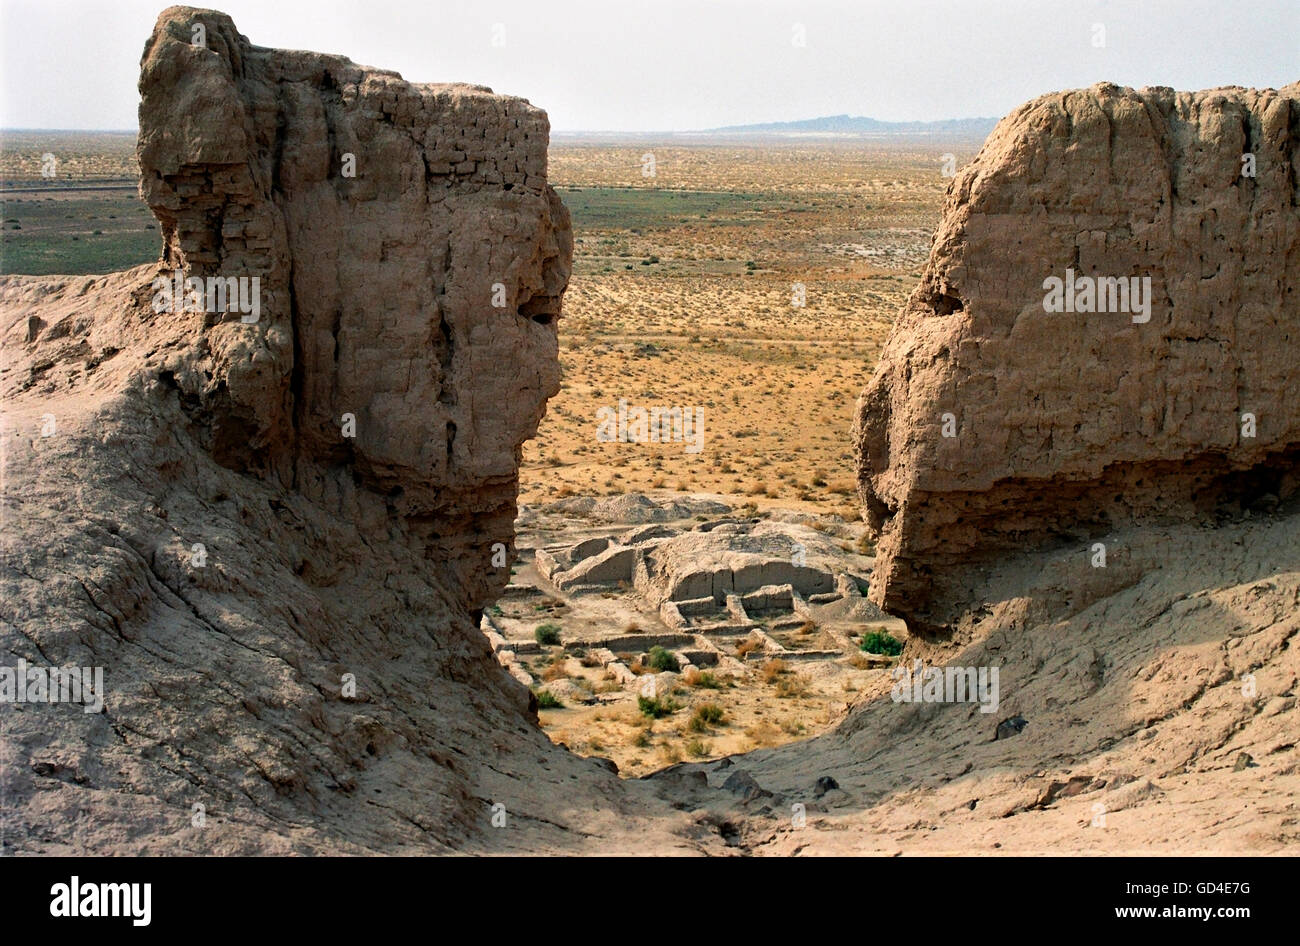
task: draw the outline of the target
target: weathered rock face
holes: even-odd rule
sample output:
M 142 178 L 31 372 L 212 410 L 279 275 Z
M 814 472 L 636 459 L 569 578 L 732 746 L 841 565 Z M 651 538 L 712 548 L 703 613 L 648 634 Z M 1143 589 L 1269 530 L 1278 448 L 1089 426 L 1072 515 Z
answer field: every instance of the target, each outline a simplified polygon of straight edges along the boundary
M 141 81 L 141 189 L 165 230 L 163 263 L 104 277 L 0 278 L 0 328 L 4 503 L 0 507 L 0 690 L 13 687 L 13 666 L 99 668 L 102 706 L 6 699 L 0 709 L 0 848 L 8 852 L 249 853 L 556 849 L 610 841 L 615 851 L 677 844 L 645 823 L 666 805 L 631 795 L 604 766 L 554 747 L 536 725 L 533 696 L 497 666 L 472 614 L 508 579 L 509 567 L 492 567 L 492 542 L 512 543 L 517 457 L 558 383 L 556 321 L 572 251 L 566 213 L 546 182 L 547 118 L 525 102 L 462 86 L 416 86 L 338 57 L 255 48 L 220 13 L 176 7 L 163 13 L 145 51 Z M 257 321 L 243 322 L 240 311 L 156 310 L 162 290 L 153 280 L 181 269 L 185 277 L 258 278 Z M 346 436 L 343 414 L 355 415 L 355 437 Z
M 872 599 L 922 631 L 951 626 L 968 606 L 969 570 L 1053 541 L 1078 542 L 1086 564 L 1089 539 L 1136 521 L 1201 517 L 1294 493 L 1300 449 L 1300 363 L 1294 349 L 1300 326 L 1300 83 L 1278 91 L 1231 88 L 1194 93 L 1102 86 L 1041 97 L 1003 119 L 978 156 L 953 181 L 922 281 L 899 318 L 872 382 L 859 402 L 855 433 L 860 489 L 868 520 L 880 532 Z M 1089 279 L 1122 278 L 1126 285 L 1098 283 L 1097 299 L 1084 298 Z
M 342 57 L 259 48 L 240 35 L 228 15 L 174 7 L 162 14 L 142 59 L 139 153 L 142 194 L 163 224 L 164 263 L 190 277 L 259 278 L 260 322 L 250 327 L 235 313 L 215 317 L 204 333 L 204 358 L 189 358 L 172 372 L 183 399 L 208 433 L 209 447 L 219 462 L 237 469 L 267 471 L 314 499 L 327 487 L 309 465 L 348 466 L 364 487 L 384 493 L 434 555 L 454 564 L 474 608 L 500 590 L 502 569 L 489 567 L 493 542 L 511 542 L 520 444 L 535 433 L 547 398 L 559 391 L 556 322 L 571 266 L 572 238 L 566 210 L 546 181 L 547 116 L 525 101 L 466 85 L 414 85 L 394 73 L 359 66 Z M 355 436 L 344 435 L 344 415 L 355 417 Z

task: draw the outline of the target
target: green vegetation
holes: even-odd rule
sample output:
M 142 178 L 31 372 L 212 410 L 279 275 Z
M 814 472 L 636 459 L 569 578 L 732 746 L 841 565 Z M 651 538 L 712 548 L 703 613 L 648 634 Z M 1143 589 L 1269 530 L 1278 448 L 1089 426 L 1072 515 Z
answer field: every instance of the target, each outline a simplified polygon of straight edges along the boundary
M 669 698 L 661 699 L 654 697 L 637 696 L 638 710 L 644 715 L 654 719 L 669 715 L 679 709 L 681 705 Z
M 671 652 L 660 646 L 656 645 L 649 650 L 649 666 L 654 670 L 660 672 L 677 672 L 680 668 L 679 662 Z
M 538 705 L 538 709 L 556 709 L 563 708 L 562 702 L 547 690 L 543 690 L 537 693 Z
M 540 644 L 544 646 L 555 646 L 561 643 L 560 633 L 561 629 L 560 626 L 552 623 L 545 623 L 535 627 L 535 640 Z
M 70 190 L 49 191 L 59 197 L 24 192 L 21 196 L 5 194 L 2 215 L 6 222 L 0 232 L 0 273 L 39 275 L 64 274 L 72 275 L 109 273 L 160 259 L 162 239 L 153 216 L 131 187 L 124 190 L 95 191 L 70 197 Z
M 738 226 L 755 220 L 773 210 L 790 210 L 791 199 L 775 194 L 687 191 L 644 187 L 614 188 L 582 188 L 556 187 L 571 213 L 576 233 L 597 230 L 627 231 L 664 229 L 686 225 L 715 227 Z
M 863 635 L 860 646 L 863 651 L 888 656 L 899 656 L 902 652 L 904 644 L 880 628 Z
M 688 725 L 688 729 L 693 732 L 707 732 L 710 727 L 726 725 L 726 719 L 725 714 L 721 706 L 711 703 L 706 703 L 697 707 Z

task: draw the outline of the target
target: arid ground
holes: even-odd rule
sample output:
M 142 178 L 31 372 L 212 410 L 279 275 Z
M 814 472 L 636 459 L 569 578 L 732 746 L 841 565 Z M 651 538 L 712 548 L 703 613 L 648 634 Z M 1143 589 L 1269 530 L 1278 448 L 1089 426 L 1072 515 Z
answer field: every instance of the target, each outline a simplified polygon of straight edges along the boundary
M 411 821 L 448 849 L 808 853 L 1287 852 L 1297 840 L 1295 606 L 1300 589 L 1294 481 L 1241 482 L 1200 518 L 1152 527 L 1122 522 L 1107 533 L 1113 554 L 1103 568 L 1082 540 L 1002 558 L 963 585 L 977 605 L 949 636 L 914 635 L 860 592 L 881 587 L 890 536 L 867 534 L 853 463 L 855 404 L 870 381 L 899 310 L 960 301 L 939 293 L 961 222 L 950 205 L 932 255 L 950 168 L 974 158 L 979 141 L 889 139 L 784 141 L 552 141 L 549 174 L 572 216 L 576 252 L 558 335 L 562 382 L 521 461 L 516 552 L 504 592 L 463 613 L 459 630 L 481 647 L 471 613 L 514 686 L 479 651 L 477 665 L 445 647 L 456 635 L 404 638 L 405 627 L 449 629 L 432 581 L 438 562 L 420 542 L 381 545 L 394 558 L 372 564 L 357 514 L 324 517 L 301 496 L 255 503 L 263 481 L 218 467 L 203 448 L 200 485 L 135 500 L 159 522 L 210 522 L 218 503 L 244 549 L 276 535 L 275 553 L 296 551 L 300 523 L 318 523 L 309 548 L 358 552 L 321 576 L 291 556 L 279 573 L 250 553 L 193 576 L 154 535 L 135 536 L 115 494 L 107 522 L 67 520 L 56 493 L 84 435 L 69 404 L 73 438 L 49 440 L 53 462 L 35 465 L 28 504 L 65 533 L 48 553 L 80 581 L 81 562 L 153 548 L 143 593 L 105 569 L 122 602 L 64 581 L 65 597 L 109 617 L 155 595 L 168 602 L 141 640 L 203 615 L 169 586 L 216 600 L 228 579 L 257 589 L 223 659 L 261 667 L 266 654 L 238 636 L 297 655 L 301 641 L 271 638 L 263 586 L 327 588 L 358 675 L 381 686 L 396 666 L 414 672 L 359 712 L 295 684 L 295 699 L 347 715 L 329 747 L 371 781 L 325 778 L 291 753 L 269 771 L 234 757 L 222 763 L 257 790 L 274 786 L 267 812 L 309 770 L 337 823 L 360 823 L 355 850 L 403 850 Z M 3 273 L 108 273 L 159 258 L 158 224 L 135 194 L 132 135 L 22 133 L 3 137 Z M 10 286 L 13 338 L 27 337 L 15 383 L 120 385 L 140 353 L 110 362 L 135 325 L 114 311 L 90 358 L 63 335 L 94 327 L 93 292 L 124 294 L 139 272 L 59 286 L 53 301 L 39 282 Z M 989 708 L 895 699 L 887 635 L 932 667 L 1001 669 L 1001 700 Z M 69 740 L 31 750 L 29 823 L 74 819 L 86 746 Z M 601 437 L 601 412 L 621 408 L 690 410 L 698 436 L 648 444 Z M 535 793 L 508 807 L 524 831 L 479 848 L 426 826 L 431 801 L 472 839 L 489 801 Z M 262 756 L 282 745 L 277 712 L 295 702 L 274 691 L 227 709 L 256 735 Z M 265 851 L 266 821 L 249 821 L 240 831 L 183 840 L 195 850 Z M 480 725 L 494 737 L 481 785 L 457 795 L 452 755 L 483 748 Z M 399 789 L 422 778 L 414 816 L 354 803 L 353 793 Z M 986 288 L 1037 274 L 995 272 L 1016 233 L 973 250 L 991 272 Z M 832 584 L 794 592 L 805 550 Z M 213 739 L 209 754 L 227 751 L 224 731 L 185 718 L 186 735 Z M 884 366 L 906 375 L 908 334 L 895 332 Z M 31 398 L 24 414 L 30 457 L 44 444 Z M 1030 319 L 1031 352 L 1053 352 L 1051 330 Z M 205 672 L 210 624 L 189 632 L 203 650 L 185 658 Z M 1017 366 L 1028 389 L 1063 364 Z M 46 590 L 23 572 L 30 607 L 46 607 Z M 947 545 L 952 533 L 936 527 L 903 538 Z M 324 615 L 300 602 L 301 622 L 314 635 Z M 181 344 L 187 328 L 137 319 Z M 162 699 L 146 661 L 140 699 Z M 123 839 L 106 834 L 77 842 L 123 851 Z M 543 731 L 573 755 L 548 746 L 531 721 L 534 697 Z M 407 753 L 430 733 L 451 748 Z M 152 429 L 174 426 L 179 409 L 148 419 Z M 1005 140 L 989 167 L 1020 156 Z M 123 738 L 120 759 L 150 761 Z M 348 584 L 403 572 L 410 582 Z M 655 543 L 655 575 L 644 570 L 646 543 Z M 286 722 L 291 733 L 317 726 L 313 717 Z M 535 382 L 512 389 L 523 401 L 543 388 Z M 456 313 L 477 324 L 478 309 L 466 303 Z M 427 353 L 422 337 L 406 353 L 420 361 Z M 467 397 L 489 385 L 469 377 Z
M 574 494 L 607 495 L 647 489 L 718 493 L 754 502 L 858 518 L 847 436 L 853 403 L 867 381 L 896 311 L 914 285 L 948 181 L 941 174 L 945 153 L 961 164 L 979 148 L 976 140 L 939 138 L 836 141 L 794 144 L 734 142 L 670 146 L 558 140 L 551 145 L 551 177 L 574 218 L 575 273 L 565 299 L 560 352 L 566 379 L 536 438 L 525 446 L 520 502 L 532 505 Z M 3 273 L 107 273 L 157 258 L 159 236 L 151 215 L 135 193 L 134 137 L 126 133 L 5 133 L 0 154 L 3 204 Z M 604 443 L 597 439 L 596 410 L 624 399 L 639 406 L 687 406 L 702 411 L 703 448 L 687 454 L 680 444 Z M 56 157 L 52 179 L 41 176 L 45 153 Z M 654 155 L 653 177 L 647 176 L 646 155 Z
M 575 271 L 560 332 L 565 387 L 551 403 L 538 438 L 526 445 L 520 502 L 532 504 L 573 493 L 606 495 L 653 487 L 751 498 L 761 509 L 774 504 L 858 518 L 848 441 L 852 410 L 900 304 L 915 284 L 947 182 L 941 173 L 941 155 L 951 152 L 959 162 L 973 154 L 979 143 L 939 139 L 934 142 L 704 145 L 674 148 L 553 143 L 551 173 L 575 220 Z M 679 444 L 600 443 L 596 437 L 596 409 L 616 406 L 621 397 L 631 404 L 695 407 L 703 411 L 704 444 L 699 454 L 687 454 Z M 655 156 L 654 179 L 642 177 L 646 153 Z
M 574 496 L 709 494 L 743 515 L 790 509 L 820 518 L 819 528 L 838 533 L 847 564 L 863 546 L 850 455 L 852 409 L 901 304 L 916 283 L 947 182 L 942 170 L 975 154 L 979 141 L 942 137 L 765 142 L 718 141 L 662 146 L 646 141 L 553 140 L 550 173 L 575 223 L 575 266 L 559 331 L 564 383 L 524 456 L 519 504 L 527 511 Z M 561 680 L 589 688 L 594 703 L 541 710 L 543 728 L 579 753 L 613 758 L 625 775 L 639 775 L 685 758 L 711 758 L 806 737 L 837 722 L 864 683 L 883 671 L 850 652 L 835 660 L 756 665 L 752 673 L 711 674 L 703 687 L 682 684 L 672 698 L 681 708 L 661 720 L 637 712 L 635 687 L 624 692 L 560 646 L 520 656 L 538 691 Z M 4 273 L 106 273 L 157 258 L 159 236 L 152 215 L 136 195 L 134 137 L 128 133 L 7 133 L 0 156 L 4 193 Z M 631 405 L 692 408 L 699 418 L 699 444 L 606 442 L 598 438 L 597 410 Z M 655 613 L 616 593 L 603 596 L 604 611 L 558 593 L 521 560 L 518 578 L 561 606 L 537 619 L 655 629 Z M 539 537 L 521 522 L 522 551 L 586 527 L 550 518 L 551 528 Z M 902 623 L 876 613 L 856 631 L 890 628 L 903 637 Z M 722 724 L 692 723 L 701 704 L 721 708 Z M 502 618 L 520 605 L 508 596 L 493 609 Z M 795 636 L 801 645 L 828 631 L 807 629 Z

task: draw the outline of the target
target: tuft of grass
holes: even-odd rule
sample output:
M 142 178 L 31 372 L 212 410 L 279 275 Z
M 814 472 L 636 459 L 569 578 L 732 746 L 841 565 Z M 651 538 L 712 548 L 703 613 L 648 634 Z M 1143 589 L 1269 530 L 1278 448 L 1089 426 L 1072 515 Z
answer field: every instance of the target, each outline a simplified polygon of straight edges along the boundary
M 542 674 L 542 679 L 547 682 L 551 682 L 559 679 L 569 677 L 566 668 L 567 660 L 562 658 L 551 663 Z
M 697 737 L 687 742 L 685 748 L 687 753 L 693 757 L 700 758 L 708 755 L 709 751 L 707 744 Z
M 688 682 L 693 686 L 697 688 L 708 689 L 721 689 L 721 684 L 713 673 L 708 671 L 698 671 Z
M 538 701 L 538 709 L 556 709 L 563 708 L 562 702 L 547 690 L 543 690 L 537 693 Z
M 861 649 L 865 652 L 893 657 L 901 654 L 903 649 L 903 643 L 880 628 L 863 635 L 860 645 Z
M 560 631 L 560 626 L 552 623 L 545 623 L 535 627 L 535 639 L 539 644 L 548 646 L 561 644 Z
M 807 680 L 802 675 L 795 674 L 779 678 L 776 683 L 776 697 L 783 699 L 798 698 L 806 695 L 808 690 Z
M 710 727 L 726 725 L 727 721 L 722 707 L 713 703 L 705 703 L 697 707 L 688 725 L 689 732 L 708 732 Z
M 657 672 L 677 672 L 681 668 L 677 659 L 672 653 L 661 646 L 655 645 L 649 650 L 649 666 Z
M 776 725 L 768 721 L 763 721 L 745 730 L 745 735 L 757 746 L 761 747 L 777 745 L 781 740 L 781 732 Z
M 761 678 L 764 683 L 770 684 L 777 680 L 781 675 L 789 672 L 788 664 L 782 659 L 776 658 L 768 661 L 764 664 L 761 670 Z
M 665 698 L 638 696 L 637 701 L 639 712 L 648 717 L 654 719 L 669 715 L 680 708 L 680 704 L 670 698 Z

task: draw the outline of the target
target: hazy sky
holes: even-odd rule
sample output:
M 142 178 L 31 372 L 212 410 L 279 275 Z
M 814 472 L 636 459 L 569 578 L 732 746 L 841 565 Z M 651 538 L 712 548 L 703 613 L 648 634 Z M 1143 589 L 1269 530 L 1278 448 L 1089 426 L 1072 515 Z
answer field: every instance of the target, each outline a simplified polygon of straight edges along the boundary
M 360 63 L 394 69 L 411 81 L 468 81 L 525 97 L 548 110 L 555 130 L 671 131 L 846 113 L 894 121 L 1001 115 L 1036 94 L 1103 81 L 1194 89 L 1230 84 L 1277 87 L 1300 79 L 1300 0 L 872 0 L 769 0 L 465 0 L 224 0 L 220 5 L 254 44 L 341 53 Z M 136 128 L 138 63 L 144 42 L 165 3 L 133 0 L 0 0 L 0 128 Z M 1093 46 L 1095 23 L 1105 27 L 1105 48 Z M 805 45 L 794 43 L 801 26 Z

